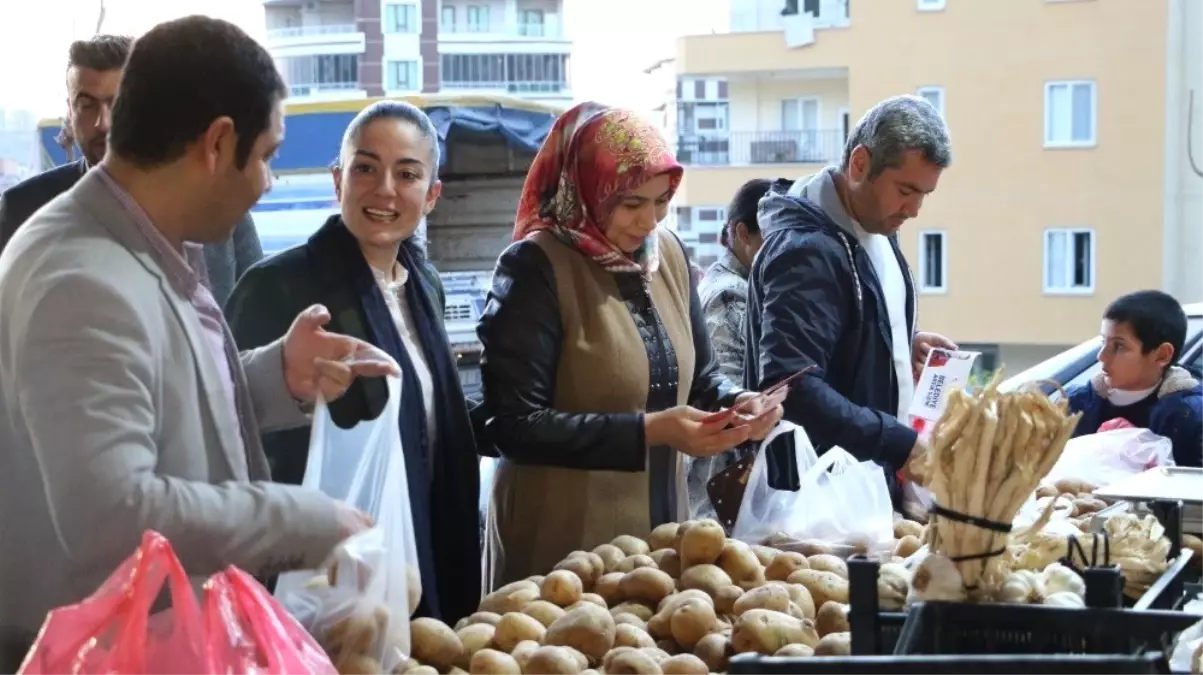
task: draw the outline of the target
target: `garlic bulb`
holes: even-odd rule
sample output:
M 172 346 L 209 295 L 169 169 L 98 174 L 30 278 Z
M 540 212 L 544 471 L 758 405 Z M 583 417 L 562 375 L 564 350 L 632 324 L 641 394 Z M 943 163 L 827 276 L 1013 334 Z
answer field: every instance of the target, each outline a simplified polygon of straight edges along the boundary
M 1008 603 L 1028 604 L 1033 603 L 1039 604 L 1044 601 L 1046 594 L 1044 579 L 1037 573 L 1026 570 L 1019 570 L 1008 575 L 999 591 L 998 598 L 999 602 Z
M 1071 591 L 1061 591 L 1049 594 L 1045 599 L 1043 604 L 1049 606 L 1070 607 L 1085 608 L 1085 603 L 1083 597 L 1078 595 Z
M 911 582 L 911 588 L 907 598 L 907 605 L 925 601 L 940 601 L 961 602 L 966 600 L 967 596 L 962 577 L 955 563 L 945 556 L 938 554 L 931 554 L 924 559 L 915 570 Z
M 1084 599 L 1085 594 L 1085 582 L 1076 572 L 1060 563 L 1052 563 L 1043 570 L 1043 579 L 1049 595 L 1061 592 L 1070 592 Z

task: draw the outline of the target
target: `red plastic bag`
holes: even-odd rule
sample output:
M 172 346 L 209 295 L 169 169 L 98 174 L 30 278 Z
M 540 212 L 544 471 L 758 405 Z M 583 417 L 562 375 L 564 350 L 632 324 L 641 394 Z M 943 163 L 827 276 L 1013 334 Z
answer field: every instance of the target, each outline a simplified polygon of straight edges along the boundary
M 335 675 L 337 671 L 328 656 L 298 622 L 255 580 L 242 570 L 232 566 L 208 580 L 205 586 L 205 618 L 207 636 L 207 673 L 268 674 L 272 675 L 301 674 Z
M 185 572 L 167 540 L 156 532 L 146 531 L 137 551 L 119 567 L 96 592 L 82 602 L 51 611 L 19 672 L 23 674 L 136 675 L 149 673 L 166 674 L 205 672 L 203 629 L 199 604 Z M 172 607 L 151 617 L 151 610 L 165 583 L 170 583 Z

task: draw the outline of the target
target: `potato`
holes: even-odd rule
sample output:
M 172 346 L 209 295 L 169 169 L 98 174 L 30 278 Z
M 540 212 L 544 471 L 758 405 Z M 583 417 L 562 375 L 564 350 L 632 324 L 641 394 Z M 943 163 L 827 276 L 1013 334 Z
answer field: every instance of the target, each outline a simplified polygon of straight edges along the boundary
M 405 671 L 405 675 L 439 675 L 439 670 L 429 665 L 418 665 Z
M 696 520 L 687 520 L 680 523 L 671 548 L 677 549 L 679 552 L 684 534 L 687 530 L 701 522 Z
M 764 568 L 748 545 L 738 540 L 727 540 L 722 549 L 716 563 L 732 579 L 735 584 L 746 589 L 753 588 L 764 583 L 765 579 Z
M 597 554 L 593 554 L 600 563 L 600 569 L 595 569 L 594 561 L 590 559 L 589 554 L 583 553 L 576 555 L 571 554 L 565 559 L 555 565 L 554 571 L 566 570 L 576 574 L 582 583 L 582 590 L 591 591 L 595 583 L 605 571 L 605 564 Z
M 377 675 L 382 672 L 382 666 L 378 660 L 369 656 L 361 654 L 349 654 L 344 657 L 340 658 L 335 665 L 336 669 L 340 675 Z
M 608 572 L 600 578 L 594 586 L 593 592 L 603 598 L 607 603 L 607 605 L 614 605 L 620 603 L 623 599 L 620 589 L 620 583 L 625 574 L 621 572 Z
M 546 576 L 540 590 L 541 599 L 562 607 L 571 605 L 579 601 L 583 591 L 583 582 L 575 573 L 567 570 L 556 570 Z
M 809 591 L 801 584 L 778 581 L 768 582 L 768 585 L 779 585 L 785 588 L 789 592 L 791 603 L 799 608 L 801 613 L 801 617 L 813 619 L 816 613 L 815 603 Z
M 790 551 L 777 554 L 766 568 L 764 576 L 768 580 L 777 580 L 784 581 L 794 572 L 800 569 L 810 569 L 810 564 L 806 557 L 798 553 Z
M 1107 504 L 1101 500 L 1092 498 L 1080 498 L 1072 500 L 1072 506 L 1071 517 L 1095 513 L 1107 508 Z
M 791 644 L 783 647 L 772 655 L 778 657 L 799 658 L 808 658 L 815 655 L 815 650 L 808 646 L 800 644 Z
M 672 637 L 678 645 L 687 650 L 691 650 L 699 640 L 714 629 L 717 619 L 713 605 L 697 600 L 692 600 L 685 603 L 673 612 L 670 621 L 670 631 Z
M 655 642 L 652 638 L 643 628 L 633 625 L 625 623 L 620 624 L 616 622 L 615 646 L 626 646 L 636 648 L 651 647 L 655 647 Z
M 832 600 L 842 603 L 848 603 L 849 599 L 848 581 L 830 571 L 810 570 L 799 570 L 789 577 L 788 582 L 800 584 L 805 587 L 810 594 L 816 606 L 821 607 L 825 602 Z
M 650 635 L 659 640 L 671 637 L 671 618 L 673 613 L 686 602 L 694 600 L 713 605 L 712 597 L 699 589 L 687 589 L 687 590 L 668 596 L 659 604 L 656 614 L 648 620 L 647 629 Z
M 692 654 L 680 654 L 670 657 L 659 664 L 664 675 L 709 675 L 709 671 L 706 663 L 698 657 Z
M 734 604 L 732 613 L 738 616 L 750 609 L 759 608 L 788 613 L 791 600 L 789 592 L 783 585 L 774 584 L 755 588 L 743 594 Z
M 814 656 L 851 656 L 851 641 L 850 632 L 839 632 L 827 635 L 821 638 L 818 643 L 814 648 Z
M 422 663 L 433 666 L 443 672 L 462 659 L 464 647 L 457 634 L 439 620 L 428 618 L 420 618 L 410 621 L 410 627 L 413 658 Z
M 620 652 L 612 658 L 608 659 L 608 662 L 603 671 L 608 675 L 660 675 L 662 671 L 656 661 L 646 653 L 635 649 L 631 649 Z
M 1080 493 L 1088 493 L 1092 494 L 1097 488 L 1097 486 L 1087 481 L 1071 478 L 1064 478 L 1054 482 L 1054 486 L 1060 494 L 1069 493 L 1071 497 Z
M 604 564 L 604 572 L 608 573 L 613 571 L 620 561 L 626 558 L 626 554 L 620 549 L 612 544 L 603 544 L 594 548 L 592 552 L 600 557 Z
M 470 675 L 467 670 L 465 670 L 459 667 L 452 667 L 447 671 L 447 675 Z
M 1182 546 L 1194 552 L 1190 564 L 1192 567 L 1197 568 L 1203 567 L 1203 540 L 1199 537 L 1189 534 L 1183 534 L 1182 539 Z
M 901 539 L 906 536 L 910 535 L 919 538 L 923 530 L 923 524 L 912 520 L 903 519 L 894 522 L 893 529 L 895 539 Z
M 678 578 L 682 572 L 680 556 L 675 549 L 665 548 L 651 552 L 650 557 L 657 567 L 674 578 Z
M 711 673 L 723 672 L 727 670 L 729 659 L 734 653 L 729 637 L 718 633 L 712 633 L 700 639 L 694 650 L 694 654 L 701 658 Z
M 789 545 L 789 549 L 800 553 L 808 558 L 817 555 L 832 555 L 836 552 L 832 546 L 822 541 L 814 540 L 802 540 L 804 541 L 794 542 Z
M 495 646 L 502 651 L 510 652 L 521 642 L 528 640 L 541 642 L 547 630 L 545 626 L 532 616 L 517 612 L 513 612 L 503 615 L 501 621 L 497 624 L 493 640 Z M 419 657 L 422 662 L 427 660 Z
M 511 656 L 516 660 L 519 665 L 520 669 L 525 670 L 529 657 L 541 646 L 538 642 L 529 640 L 519 643 L 511 652 Z
M 620 535 L 610 543 L 623 551 L 626 556 L 645 555 L 651 551 L 651 548 L 646 541 L 630 535 Z
M 905 606 L 907 597 L 910 591 L 910 571 L 901 564 L 889 563 L 880 566 L 877 582 L 878 603 L 880 611 L 901 611 Z
M 818 611 L 815 622 L 817 631 L 820 637 L 830 634 L 851 631 L 848 616 L 849 606 L 838 602 L 828 601 L 822 605 Z
M 715 606 L 717 613 L 725 615 L 735 613 L 734 608 L 737 601 L 744 593 L 743 589 L 738 586 L 732 585 L 724 587 L 714 596 Z
M 848 571 L 847 566 L 844 560 L 836 556 L 828 554 L 821 554 L 812 556 L 808 558 L 810 569 L 815 570 L 831 572 L 846 580 L 848 579 Z
M 673 579 L 667 573 L 652 567 L 641 567 L 626 574 L 620 582 L 620 595 L 627 600 L 643 601 L 655 604 L 674 592 L 675 586 Z
M 656 613 L 649 605 L 635 601 L 629 601 L 618 604 L 610 609 L 611 615 L 616 617 L 619 614 L 626 613 L 631 614 L 639 618 L 645 622 L 650 619 Z
M 460 665 L 470 665 L 470 659 L 477 652 L 491 646 L 496 628 L 488 624 L 472 624 L 456 632 L 463 647 Z
M 678 551 L 680 555 L 683 570 L 687 570 L 695 565 L 712 564 L 716 561 L 721 553 L 726 542 L 725 532 L 718 522 L 711 520 L 703 520 L 685 530 L 682 536 Z
M 782 551 L 778 549 L 758 544 L 755 544 L 750 546 L 762 565 L 767 567 Z
M 643 554 L 636 554 L 625 558 L 616 565 L 615 572 L 628 573 L 636 569 L 649 567 L 656 568 L 657 566 L 655 562 L 650 556 Z
M 647 541 L 649 548 L 653 551 L 664 549 L 674 548 L 676 538 L 680 525 L 677 523 L 664 523 L 654 528 L 648 536 Z
M 683 571 L 680 582 L 683 589 L 701 589 L 713 598 L 723 587 L 733 585 L 731 578 L 720 568 L 712 564 L 702 563 L 687 568 Z
M 470 661 L 469 672 L 473 675 L 522 675 L 521 667 L 512 655 L 492 649 L 483 649 L 473 654 Z
M 462 626 L 457 623 L 457 629 L 469 625 L 482 623 L 494 626 L 500 621 L 501 615 L 493 612 L 479 611 L 461 620 Z
M 676 651 L 675 645 L 671 644 L 671 639 L 662 644 L 658 643 L 658 646 L 650 648 L 641 648 L 640 651 L 650 656 L 658 664 L 668 659 L 672 654 L 669 650 Z
M 526 578 L 526 580 L 531 582 L 540 587 L 545 579 L 545 575 L 532 575 Z
M 554 621 L 565 614 L 565 609 L 545 600 L 539 600 L 528 604 L 521 612 L 528 615 L 537 620 L 546 627 L 551 625 Z
M 813 621 L 806 619 L 797 619 L 786 614 L 764 609 L 750 609 L 736 620 L 731 640 L 733 648 L 736 653 L 756 652 L 770 656 L 787 644 L 802 644 L 813 647 L 818 644 L 819 638 Z
M 645 632 L 647 631 L 646 622 L 638 616 L 627 612 L 615 614 L 612 613 L 616 626 L 629 625 L 636 627 Z
M 614 620 L 608 611 L 600 607 L 587 604 L 583 604 L 568 612 L 549 627 L 543 639 L 543 644 L 550 645 L 573 647 L 589 658 L 591 665 L 596 663 L 613 647 L 616 631 Z
M 608 605 L 603 597 L 594 593 L 585 593 L 582 594 L 580 603 L 588 603 L 596 605 L 604 609 L 608 608 Z
M 539 587 L 528 579 L 508 584 L 485 596 L 477 609 L 481 612 L 487 612 L 502 615 L 506 613 L 520 611 L 527 604 L 539 598 Z
M 576 675 L 584 669 L 567 647 L 557 646 L 544 646 L 537 649 L 530 655 L 523 672 L 527 675 Z
M 908 558 L 922 547 L 922 543 L 919 538 L 913 535 L 904 535 L 897 543 L 894 550 L 893 555 L 897 557 Z

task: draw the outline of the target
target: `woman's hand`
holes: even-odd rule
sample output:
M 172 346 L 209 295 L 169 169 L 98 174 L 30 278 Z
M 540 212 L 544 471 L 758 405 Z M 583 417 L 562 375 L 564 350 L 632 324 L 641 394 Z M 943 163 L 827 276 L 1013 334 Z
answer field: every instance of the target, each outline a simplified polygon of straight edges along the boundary
M 762 441 L 782 418 L 783 413 L 782 402 L 784 395 L 761 398 L 756 392 L 747 392 L 736 397 L 736 406 L 746 405 L 737 420 L 742 420 L 749 430 L 749 439 L 755 441 Z
M 644 418 L 646 446 L 651 447 L 665 445 L 670 446 L 688 455 L 701 458 L 713 456 L 730 449 L 748 440 L 753 427 L 729 415 L 718 417 L 687 405 L 683 405 L 659 412 L 647 413 Z M 729 426 L 733 421 L 737 426 Z M 713 421 L 706 420 L 715 417 Z

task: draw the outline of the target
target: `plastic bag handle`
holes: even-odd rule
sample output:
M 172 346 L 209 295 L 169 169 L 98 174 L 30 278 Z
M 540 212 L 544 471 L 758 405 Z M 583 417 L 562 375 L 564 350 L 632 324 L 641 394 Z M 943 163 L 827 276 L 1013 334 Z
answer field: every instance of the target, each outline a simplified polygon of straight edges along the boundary
M 142 542 L 137 552 L 138 562 L 126 586 L 126 596 L 117 610 L 125 616 L 117 642 L 113 650 L 113 664 L 116 672 L 129 673 L 147 672 L 145 643 L 151 610 L 165 582 L 170 584 L 172 620 L 184 634 L 196 636 L 202 634 L 199 604 L 192 590 L 189 578 L 167 539 L 157 532 L 149 530 L 143 534 Z M 201 645 L 192 645 L 199 650 Z
M 815 479 L 820 474 L 827 471 L 838 463 L 842 465 L 854 465 L 858 460 L 851 453 L 838 446 L 834 446 L 821 455 L 816 462 L 800 479 L 803 484 L 807 481 Z

